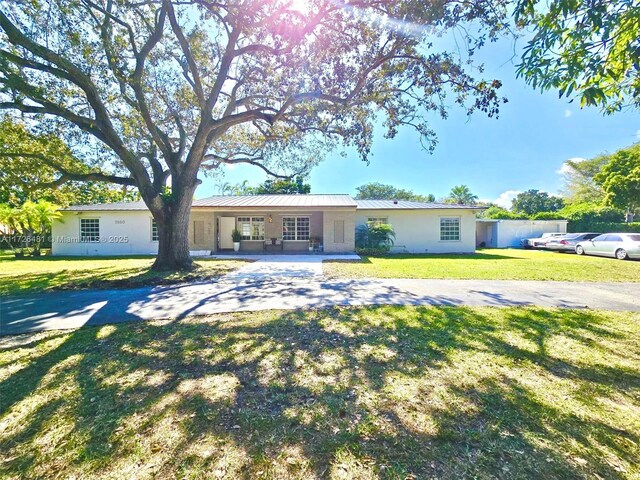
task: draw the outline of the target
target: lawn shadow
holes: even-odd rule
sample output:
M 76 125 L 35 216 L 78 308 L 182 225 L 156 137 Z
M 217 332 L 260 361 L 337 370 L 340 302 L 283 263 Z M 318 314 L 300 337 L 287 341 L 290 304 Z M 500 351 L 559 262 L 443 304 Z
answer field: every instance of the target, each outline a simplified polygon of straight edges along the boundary
M 626 341 L 596 313 L 568 311 L 560 319 L 543 309 L 513 309 L 500 320 L 487 310 L 441 307 L 405 309 L 367 307 L 359 309 L 334 309 L 245 316 L 228 315 L 171 322 L 154 322 L 86 328 L 21 344 L 20 358 L 30 352 L 36 358 L 0 381 L 0 423 L 8 427 L 0 438 L 0 473 L 33 476 L 46 472 L 55 458 L 59 475 L 124 475 L 134 464 L 140 474 L 199 477 L 216 475 L 231 478 L 366 478 L 445 477 L 551 478 L 624 477 L 624 464 L 633 464 L 640 437 L 629 427 L 616 427 L 591 415 L 581 415 L 562 402 L 555 404 L 522 377 L 514 365 L 528 365 L 524 377 L 535 374 L 556 386 L 569 378 L 587 394 L 593 381 L 604 387 L 597 392 L 601 400 L 619 401 L 622 394 L 628 402 L 638 387 L 638 372 L 612 362 L 604 368 L 553 357 L 547 345 L 563 335 L 585 348 L 594 348 L 595 338 Z M 602 350 L 613 361 L 619 356 L 614 350 Z M 534 345 L 530 350 L 518 345 L 516 340 Z M 475 358 L 488 364 L 474 368 Z

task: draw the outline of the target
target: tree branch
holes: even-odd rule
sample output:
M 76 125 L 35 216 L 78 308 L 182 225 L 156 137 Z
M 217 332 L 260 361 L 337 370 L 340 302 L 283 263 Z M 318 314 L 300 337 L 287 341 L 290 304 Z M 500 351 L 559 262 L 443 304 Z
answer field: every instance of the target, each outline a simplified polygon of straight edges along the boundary
M 58 171 L 61 175 L 61 177 L 52 182 L 38 184 L 34 189 L 53 187 L 59 186 L 69 181 L 95 181 L 112 183 L 127 186 L 136 186 L 135 180 L 131 177 L 124 177 L 108 174 L 101 172 L 94 172 L 82 173 L 72 172 L 66 169 L 58 162 L 41 153 L 11 152 L 0 152 L 0 156 L 11 158 L 20 158 L 20 157 L 41 159 L 47 165 Z

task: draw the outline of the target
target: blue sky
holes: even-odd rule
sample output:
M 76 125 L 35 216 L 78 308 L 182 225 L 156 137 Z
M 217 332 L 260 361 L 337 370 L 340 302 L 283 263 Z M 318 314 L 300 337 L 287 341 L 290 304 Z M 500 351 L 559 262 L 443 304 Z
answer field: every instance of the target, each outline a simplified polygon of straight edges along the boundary
M 476 59 L 485 63 L 484 78 L 498 78 L 504 83 L 500 93 L 510 101 L 501 108 L 500 118 L 493 120 L 478 112 L 469 117 L 463 110 L 453 106 L 446 121 L 434 116 L 432 125 L 438 136 L 438 143 L 433 155 L 422 150 L 416 133 L 408 128 L 400 131 L 394 140 L 385 139 L 380 132 L 374 142 L 370 164 L 363 163 L 353 151 L 345 158 L 334 152 L 310 173 L 311 193 L 341 193 L 354 194 L 356 187 L 365 183 L 378 181 L 424 194 L 433 193 L 437 198 L 445 197 L 453 185 L 465 184 L 482 199 L 509 205 L 511 197 L 517 192 L 533 188 L 556 194 L 562 188 L 562 177 L 558 172 L 567 158 L 589 158 L 604 152 L 611 152 L 640 140 L 640 113 L 632 110 L 605 117 L 595 108 L 580 109 L 579 105 L 557 97 L 557 92 L 541 93 L 526 85 L 522 79 L 516 79 L 512 40 L 504 39 L 483 49 Z M 226 171 L 224 181 L 238 184 L 246 179 L 255 186 L 266 178 L 262 171 L 253 166 L 240 166 Z M 204 179 L 196 194 L 199 198 L 219 193 L 220 179 Z

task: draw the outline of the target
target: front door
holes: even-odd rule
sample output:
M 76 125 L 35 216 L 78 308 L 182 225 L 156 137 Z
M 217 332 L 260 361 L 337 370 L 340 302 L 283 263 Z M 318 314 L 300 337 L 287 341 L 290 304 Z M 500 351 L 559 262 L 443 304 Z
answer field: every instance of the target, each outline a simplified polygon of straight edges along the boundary
M 233 249 L 232 231 L 234 230 L 236 225 L 236 221 L 235 217 L 219 217 L 219 249 Z

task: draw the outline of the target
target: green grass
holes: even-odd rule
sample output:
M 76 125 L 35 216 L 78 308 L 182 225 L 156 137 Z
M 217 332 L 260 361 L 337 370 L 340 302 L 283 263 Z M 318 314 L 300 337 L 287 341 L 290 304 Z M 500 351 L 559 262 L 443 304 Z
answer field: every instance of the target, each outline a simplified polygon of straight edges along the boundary
M 123 324 L 0 338 L 0 478 L 180 478 L 279 479 L 568 478 L 639 478 L 640 470 L 640 314 L 530 308 L 382 307 L 223 315 L 182 320 Z
M 4 251 L 0 257 L 0 295 L 14 295 L 53 290 L 99 288 L 131 288 L 147 285 L 168 284 L 192 281 L 215 279 L 242 265 L 244 261 L 230 260 L 203 259 L 195 261 L 199 268 L 191 272 L 181 272 L 175 273 L 151 271 L 149 269 L 153 262 L 153 257 L 96 257 L 47 257 L 18 259 Z
M 611 258 L 589 257 L 543 251 L 510 249 L 480 250 L 477 254 L 443 255 L 396 255 L 384 257 L 365 257 L 360 261 L 325 261 L 323 267 L 326 276 L 336 278 L 421 278 L 446 279 L 526 280 L 587 281 L 616 282 L 640 282 L 640 261 L 621 261 Z

